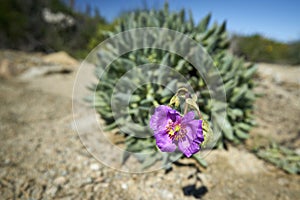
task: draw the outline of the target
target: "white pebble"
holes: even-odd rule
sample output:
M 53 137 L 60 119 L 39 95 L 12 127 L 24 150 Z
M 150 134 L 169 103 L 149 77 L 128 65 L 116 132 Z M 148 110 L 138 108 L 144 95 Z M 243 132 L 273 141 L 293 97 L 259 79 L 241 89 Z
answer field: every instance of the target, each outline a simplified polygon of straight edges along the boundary
M 121 185 L 122 189 L 126 190 L 128 187 L 126 183 L 122 183 Z
M 101 167 L 97 164 L 95 163 L 90 165 L 90 169 L 94 171 L 98 171 L 100 168 Z

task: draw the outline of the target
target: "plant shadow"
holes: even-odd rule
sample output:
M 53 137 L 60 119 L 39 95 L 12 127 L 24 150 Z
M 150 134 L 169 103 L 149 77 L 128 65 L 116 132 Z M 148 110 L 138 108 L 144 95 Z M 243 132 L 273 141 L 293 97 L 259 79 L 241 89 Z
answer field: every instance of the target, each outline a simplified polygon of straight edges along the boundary
M 208 191 L 207 187 L 206 186 L 202 186 L 198 188 L 197 189 L 194 183 L 193 185 L 189 185 L 182 188 L 183 192 L 185 196 L 192 196 L 198 199 L 201 199 Z

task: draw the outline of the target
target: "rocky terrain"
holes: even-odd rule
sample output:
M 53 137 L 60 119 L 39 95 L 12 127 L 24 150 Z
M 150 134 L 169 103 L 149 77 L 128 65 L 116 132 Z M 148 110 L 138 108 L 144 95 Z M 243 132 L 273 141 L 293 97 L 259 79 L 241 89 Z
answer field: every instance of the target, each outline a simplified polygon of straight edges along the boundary
M 259 64 L 259 72 L 256 78 L 257 86 L 256 91 L 262 95 L 255 104 L 258 126 L 251 131 L 251 137 L 244 146 L 229 146 L 227 150 L 214 150 L 206 157 L 209 167 L 205 169 L 199 166 L 193 161 L 189 159 L 183 159 L 174 164 L 171 171 L 158 170 L 153 172 L 136 174 L 122 172 L 111 168 L 98 161 L 90 154 L 82 143 L 74 127 L 72 108 L 72 90 L 79 64 L 73 59 L 62 53 L 56 54 L 51 57 L 40 54 L 28 54 L 21 52 L 1 51 L 0 60 L 0 122 L 0 199 L 192 199 L 196 198 L 207 199 L 300 199 L 300 176 L 288 174 L 266 162 L 257 158 L 250 150 L 255 145 L 271 140 L 300 151 L 300 127 L 298 123 L 300 118 L 300 67 L 276 66 L 265 64 Z M 90 111 L 79 99 L 75 99 L 75 103 L 82 107 L 82 116 L 73 116 L 79 118 L 87 115 Z M 97 131 L 97 124 L 91 124 L 82 131 L 91 132 Z M 91 78 L 91 72 L 87 70 L 87 78 Z

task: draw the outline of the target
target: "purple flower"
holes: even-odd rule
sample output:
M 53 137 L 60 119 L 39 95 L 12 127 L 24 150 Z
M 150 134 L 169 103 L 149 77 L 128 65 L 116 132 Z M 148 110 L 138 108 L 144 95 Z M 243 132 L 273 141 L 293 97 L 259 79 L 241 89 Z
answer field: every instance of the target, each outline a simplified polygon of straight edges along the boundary
M 159 105 L 156 109 L 150 120 L 150 126 L 154 132 L 154 136 L 156 139 L 156 143 L 160 150 L 164 152 L 173 152 L 176 150 L 176 146 L 178 146 L 179 150 L 185 154 L 185 156 L 189 157 L 196 153 L 200 150 L 200 145 L 204 140 L 202 128 L 202 120 L 194 120 L 194 112 L 189 112 L 182 117 L 179 112 L 169 107 L 164 105 Z

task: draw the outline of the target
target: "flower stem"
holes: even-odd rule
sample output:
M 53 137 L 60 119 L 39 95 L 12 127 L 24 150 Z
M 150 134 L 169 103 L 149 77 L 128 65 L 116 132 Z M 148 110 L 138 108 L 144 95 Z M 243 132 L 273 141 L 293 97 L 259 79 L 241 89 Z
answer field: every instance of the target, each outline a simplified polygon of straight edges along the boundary
M 197 109 L 197 112 L 199 119 L 202 119 L 202 117 L 201 113 L 199 109 Z
M 184 116 L 187 112 L 188 111 L 188 104 L 187 103 L 185 103 L 185 108 L 184 108 Z M 188 91 L 185 93 L 185 100 L 188 98 L 189 98 L 189 94 Z M 185 102 L 187 102 L 185 101 Z
M 188 109 L 188 105 L 189 104 L 185 103 L 184 114 L 185 115 L 187 113 Z

